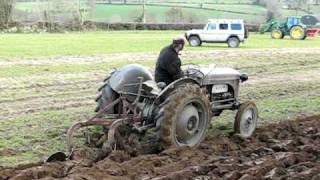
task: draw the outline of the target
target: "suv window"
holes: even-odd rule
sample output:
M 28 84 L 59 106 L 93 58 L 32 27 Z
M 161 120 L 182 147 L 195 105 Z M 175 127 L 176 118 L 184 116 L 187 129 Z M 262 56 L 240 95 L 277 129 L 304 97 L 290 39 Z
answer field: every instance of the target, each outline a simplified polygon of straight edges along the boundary
M 241 24 L 231 24 L 231 30 L 242 30 Z
M 211 23 L 209 24 L 208 25 L 207 30 L 215 30 L 216 28 L 216 24 L 215 23 Z
M 228 30 L 228 24 L 219 24 L 219 29 L 222 30 Z

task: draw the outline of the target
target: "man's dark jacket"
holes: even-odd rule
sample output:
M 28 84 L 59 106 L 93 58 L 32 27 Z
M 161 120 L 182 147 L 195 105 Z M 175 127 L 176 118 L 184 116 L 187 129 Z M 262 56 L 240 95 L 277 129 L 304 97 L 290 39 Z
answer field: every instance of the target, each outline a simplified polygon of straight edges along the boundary
M 157 61 L 155 71 L 155 81 L 158 82 L 165 82 L 166 84 L 167 85 L 183 76 L 183 72 L 181 69 L 181 61 L 178 55 L 173 46 L 174 45 L 169 45 L 161 50 L 160 54 Z

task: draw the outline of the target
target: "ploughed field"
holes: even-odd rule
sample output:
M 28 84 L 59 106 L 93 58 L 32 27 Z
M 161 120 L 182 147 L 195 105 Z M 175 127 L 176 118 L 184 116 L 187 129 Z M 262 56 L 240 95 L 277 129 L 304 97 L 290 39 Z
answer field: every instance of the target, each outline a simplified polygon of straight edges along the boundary
M 45 178 L 51 178 L 123 179 L 127 178 L 146 179 L 155 177 L 176 179 L 189 177 L 208 178 L 228 178 L 233 179 L 256 177 L 263 177 L 271 179 L 278 177 L 290 178 L 299 177 L 319 179 L 319 146 L 320 120 L 319 116 L 320 102 L 320 48 L 285 48 L 275 49 L 239 49 L 191 51 L 184 52 L 182 56 L 183 63 L 191 63 L 203 66 L 210 64 L 232 67 L 249 74 L 249 80 L 241 85 L 241 100 L 255 100 L 259 110 L 259 129 L 253 138 L 245 140 L 232 135 L 234 112 L 225 112 L 218 118 L 214 118 L 213 124 L 204 143 L 196 151 L 187 148 L 177 149 L 169 149 L 159 154 L 150 154 L 131 157 L 122 151 L 116 151 L 106 158 L 94 163 L 84 157 L 81 161 L 73 161 L 45 164 L 39 163 L 47 156 L 56 151 L 64 151 L 66 130 L 72 123 L 86 119 L 94 114 L 95 100 L 98 88 L 110 69 L 130 63 L 138 63 L 153 68 L 158 53 L 124 53 L 90 56 L 70 56 L 34 58 L 13 58 L 1 59 L 0 64 L 0 131 L 0 167 L 0 179 L 7 179 L 14 176 L 18 179 Z M 83 133 L 100 131 L 99 127 L 85 130 L 76 135 L 76 139 L 83 139 Z M 91 151 L 87 151 L 88 156 L 92 156 Z M 289 121 L 297 118 L 301 120 Z M 83 142 L 78 142 L 79 147 Z
M 141 155 L 136 157 L 131 157 L 123 151 L 114 151 L 108 157 L 97 162 L 91 162 L 91 157 L 96 155 L 87 151 L 82 158 L 74 161 L 32 164 L 10 168 L 0 168 L 0 179 L 53 179 L 57 178 L 70 179 L 236 179 L 311 179 L 315 180 L 320 179 L 320 116 L 315 116 L 304 118 L 268 125 L 258 129 L 256 134 L 252 138 L 246 139 L 241 139 L 240 137 L 228 135 L 209 135 L 203 143 L 197 149 L 183 148 L 176 148 L 168 149 L 158 154 Z

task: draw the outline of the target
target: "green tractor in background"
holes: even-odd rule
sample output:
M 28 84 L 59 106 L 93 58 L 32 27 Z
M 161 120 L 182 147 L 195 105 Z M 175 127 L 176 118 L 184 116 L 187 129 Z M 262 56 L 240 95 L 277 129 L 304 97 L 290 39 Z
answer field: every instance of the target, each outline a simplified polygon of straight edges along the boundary
M 302 17 L 290 16 L 286 18 L 286 21 L 276 20 L 272 20 L 265 24 L 260 27 L 260 33 L 269 32 L 271 32 L 271 37 L 274 39 L 282 39 L 287 35 L 289 35 L 291 39 L 298 40 L 304 40 L 304 39 L 309 36 L 313 36 L 311 37 L 317 36 L 320 31 L 320 28 L 316 28 L 311 26 L 316 26 L 319 21 L 316 17 L 308 15 Z

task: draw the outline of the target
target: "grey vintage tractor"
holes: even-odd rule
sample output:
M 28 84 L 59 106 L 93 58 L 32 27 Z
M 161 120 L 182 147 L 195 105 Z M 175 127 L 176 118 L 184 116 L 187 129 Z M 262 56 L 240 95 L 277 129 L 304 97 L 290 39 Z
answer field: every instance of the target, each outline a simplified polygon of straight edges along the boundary
M 97 143 L 97 145 L 105 144 L 114 149 L 117 145 L 117 133 L 120 127 L 126 126 L 129 132 L 144 132 L 152 128 L 156 130 L 157 139 L 162 149 L 172 146 L 186 146 L 195 147 L 199 145 L 205 137 L 210 122 L 213 116 L 219 116 L 222 111 L 227 110 L 238 110 L 235 118 L 234 129 L 236 133 L 245 138 L 250 137 L 255 130 L 257 124 L 258 112 L 255 103 L 251 101 L 242 103 L 239 102 L 239 83 L 248 80 L 247 75 L 241 74 L 237 71 L 231 68 L 219 67 L 212 66 L 204 68 L 194 67 L 185 70 L 185 77 L 175 81 L 165 86 L 163 83 L 156 83 L 153 79 L 152 73 L 142 66 L 134 64 L 129 64 L 111 73 L 104 81 L 103 86 L 99 88 L 99 94 L 96 100 L 98 104 L 96 110 L 97 114 L 87 121 L 75 123 L 67 132 L 67 141 L 69 154 L 73 151 L 73 134 L 76 129 L 83 127 L 95 125 L 100 125 L 104 126 L 104 134 Z

